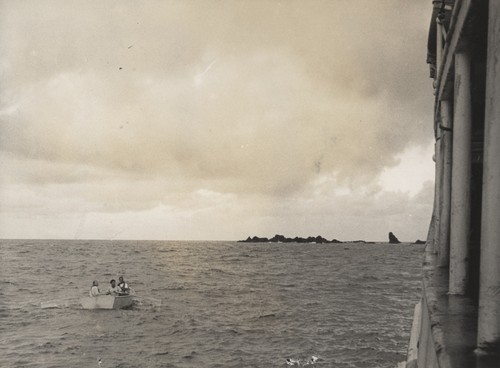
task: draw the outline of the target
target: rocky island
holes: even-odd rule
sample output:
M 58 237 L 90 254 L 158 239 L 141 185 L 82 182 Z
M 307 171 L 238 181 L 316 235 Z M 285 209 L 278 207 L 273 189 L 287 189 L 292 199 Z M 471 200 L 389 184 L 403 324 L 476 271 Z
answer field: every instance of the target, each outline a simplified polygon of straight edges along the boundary
M 302 237 L 297 237 L 291 238 L 283 235 L 277 234 L 271 238 L 254 236 L 250 236 L 244 240 L 240 240 L 237 242 L 248 243 L 331 243 L 335 244 L 346 243 L 356 243 L 375 244 L 376 242 L 362 240 L 348 241 L 340 241 L 336 239 L 329 240 L 320 235 L 316 236 L 310 236 L 306 238 Z M 390 244 L 401 244 L 398 238 L 390 231 L 388 235 Z M 421 244 L 426 243 L 418 240 L 414 244 Z
M 253 243 L 266 243 L 270 242 L 279 243 L 277 242 L 284 243 L 341 243 L 343 242 L 336 239 L 328 240 L 321 236 L 312 237 L 312 236 L 306 238 L 300 237 L 289 238 L 282 235 L 277 234 L 272 238 L 252 236 L 254 237 L 249 237 L 245 240 L 241 240 L 238 242 Z

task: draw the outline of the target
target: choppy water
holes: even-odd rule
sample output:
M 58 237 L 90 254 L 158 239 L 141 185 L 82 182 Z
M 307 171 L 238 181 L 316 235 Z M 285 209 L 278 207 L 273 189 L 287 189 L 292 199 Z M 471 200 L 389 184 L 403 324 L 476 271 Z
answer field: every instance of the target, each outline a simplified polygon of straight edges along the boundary
M 405 357 L 414 304 L 419 300 L 422 246 L 375 244 L 249 244 L 230 242 L 92 241 L 24 241 L 1 240 L 0 245 L 0 367 L 98 367 L 99 357 L 105 367 L 287 367 L 286 358 L 306 360 L 314 355 L 319 358 L 313 367 L 396 367 Z M 87 294 L 92 279 L 98 279 L 103 290 L 111 279 L 123 274 L 139 298 L 131 310 L 92 311 L 80 309 L 79 298 Z

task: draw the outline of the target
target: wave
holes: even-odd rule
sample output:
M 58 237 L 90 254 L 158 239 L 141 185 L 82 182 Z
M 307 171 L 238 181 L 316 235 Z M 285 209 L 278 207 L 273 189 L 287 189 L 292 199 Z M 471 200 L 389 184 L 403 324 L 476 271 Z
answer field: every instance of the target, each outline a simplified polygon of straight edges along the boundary
M 267 245 L 249 247 L 223 242 L 202 243 L 94 241 L 34 241 L 30 253 L 18 254 L 20 242 L 1 242 L 3 275 L 16 275 L 1 281 L 1 314 L 7 322 L 0 327 L 5 343 L 0 349 L 0 366 L 98 368 L 97 359 L 103 357 L 102 367 L 175 366 L 254 367 L 287 367 L 286 358 L 304 363 L 312 356 L 320 358 L 314 363 L 319 367 L 367 367 L 394 367 L 404 359 L 413 310 L 412 297 L 418 302 L 420 260 L 415 249 L 364 245 L 349 246 L 349 250 L 319 245 L 313 246 L 271 247 Z M 82 310 L 78 301 L 93 279 L 103 280 L 122 273 L 139 290 L 131 310 L 93 312 Z

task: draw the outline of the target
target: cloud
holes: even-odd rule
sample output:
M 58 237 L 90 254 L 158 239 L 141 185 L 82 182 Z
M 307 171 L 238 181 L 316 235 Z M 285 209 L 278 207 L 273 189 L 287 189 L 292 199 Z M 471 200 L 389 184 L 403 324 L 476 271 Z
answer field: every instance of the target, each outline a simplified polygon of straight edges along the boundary
M 224 60 L 211 70 L 202 85 L 197 86 L 190 78 L 179 79 L 171 78 L 150 80 L 147 76 L 122 80 L 114 78 L 105 83 L 99 75 L 66 73 L 36 84 L 23 93 L 20 110 L 2 125 L 2 148 L 32 158 L 41 158 L 54 161 L 80 163 L 134 172 L 142 176 L 178 175 L 216 182 L 219 178 L 226 186 L 220 190 L 288 191 L 286 187 L 299 188 L 321 171 L 338 173 L 339 177 L 366 179 L 394 162 L 393 158 L 394 148 L 404 145 L 395 142 L 393 127 L 384 123 L 391 119 L 380 106 L 386 104 L 386 96 L 375 99 L 364 98 L 361 106 L 357 106 L 358 100 L 341 95 L 325 95 L 316 93 L 303 76 L 299 68 L 283 56 L 262 56 L 260 60 Z
M 101 185 L 103 196 L 100 201 L 91 201 L 80 193 L 75 197 L 78 189 L 65 186 L 46 186 L 43 190 L 16 186 L 1 192 L 13 201 L 0 200 L 11 210 L 0 212 L 0 225 L 3 237 L 82 238 L 155 239 L 228 240 L 243 239 L 250 235 L 271 236 L 277 233 L 293 236 L 321 235 L 342 240 L 353 240 L 357 239 L 387 241 L 387 232 L 392 231 L 403 241 L 412 241 L 425 238 L 432 209 L 433 183 L 428 182 L 416 196 L 410 196 L 408 192 L 387 192 L 376 186 L 362 187 L 339 196 L 334 190 L 324 188 L 321 195 L 311 196 L 308 192 L 280 199 L 270 197 L 227 194 L 203 190 L 166 194 L 151 187 L 150 183 L 133 182 L 127 185 L 121 182 L 121 186 L 114 183 Z M 126 211 L 119 205 L 123 200 L 127 188 L 132 195 Z M 80 192 L 92 193 L 92 198 L 96 198 L 95 187 L 79 187 Z M 160 192 L 162 196 L 162 201 L 155 200 Z M 143 200 L 133 200 L 134 196 Z
M 180 213 L 185 209 L 212 214 L 227 211 L 226 202 L 255 213 L 255 227 L 275 212 L 287 218 L 279 209 L 290 197 L 302 203 L 293 206 L 294 212 L 311 202 L 323 211 L 333 211 L 308 197 L 326 191 L 340 204 L 346 200 L 345 210 L 357 217 L 356 203 L 369 200 L 356 188 L 375 188 L 381 172 L 398 164 L 399 155 L 409 147 L 428 145 L 432 98 L 426 90 L 425 39 L 429 8 L 427 2 L 384 0 L 375 5 L 370 0 L 352 3 L 325 1 L 256 2 L 250 1 L 158 1 L 143 3 L 128 1 L 92 1 L 2 2 L 0 8 L 0 134 L 1 163 L 3 170 L 2 208 L 14 210 L 22 203 L 51 212 L 140 213 Z M 21 202 L 15 192 L 20 185 L 29 192 Z M 338 193 L 341 186 L 353 196 L 348 201 Z M 374 201 L 369 204 L 389 217 Z M 58 195 L 67 199 L 50 204 Z M 201 205 L 209 199 L 221 203 Z M 321 190 L 318 182 L 329 183 Z

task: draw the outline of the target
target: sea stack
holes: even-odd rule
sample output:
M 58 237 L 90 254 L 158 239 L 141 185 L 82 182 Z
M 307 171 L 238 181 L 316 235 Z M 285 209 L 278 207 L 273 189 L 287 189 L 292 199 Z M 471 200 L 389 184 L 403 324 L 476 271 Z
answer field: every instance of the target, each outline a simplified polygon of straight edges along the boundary
M 396 236 L 391 232 L 390 231 L 388 235 L 389 239 L 389 243 L 394 244 L 399 244 L 400 242 Z

